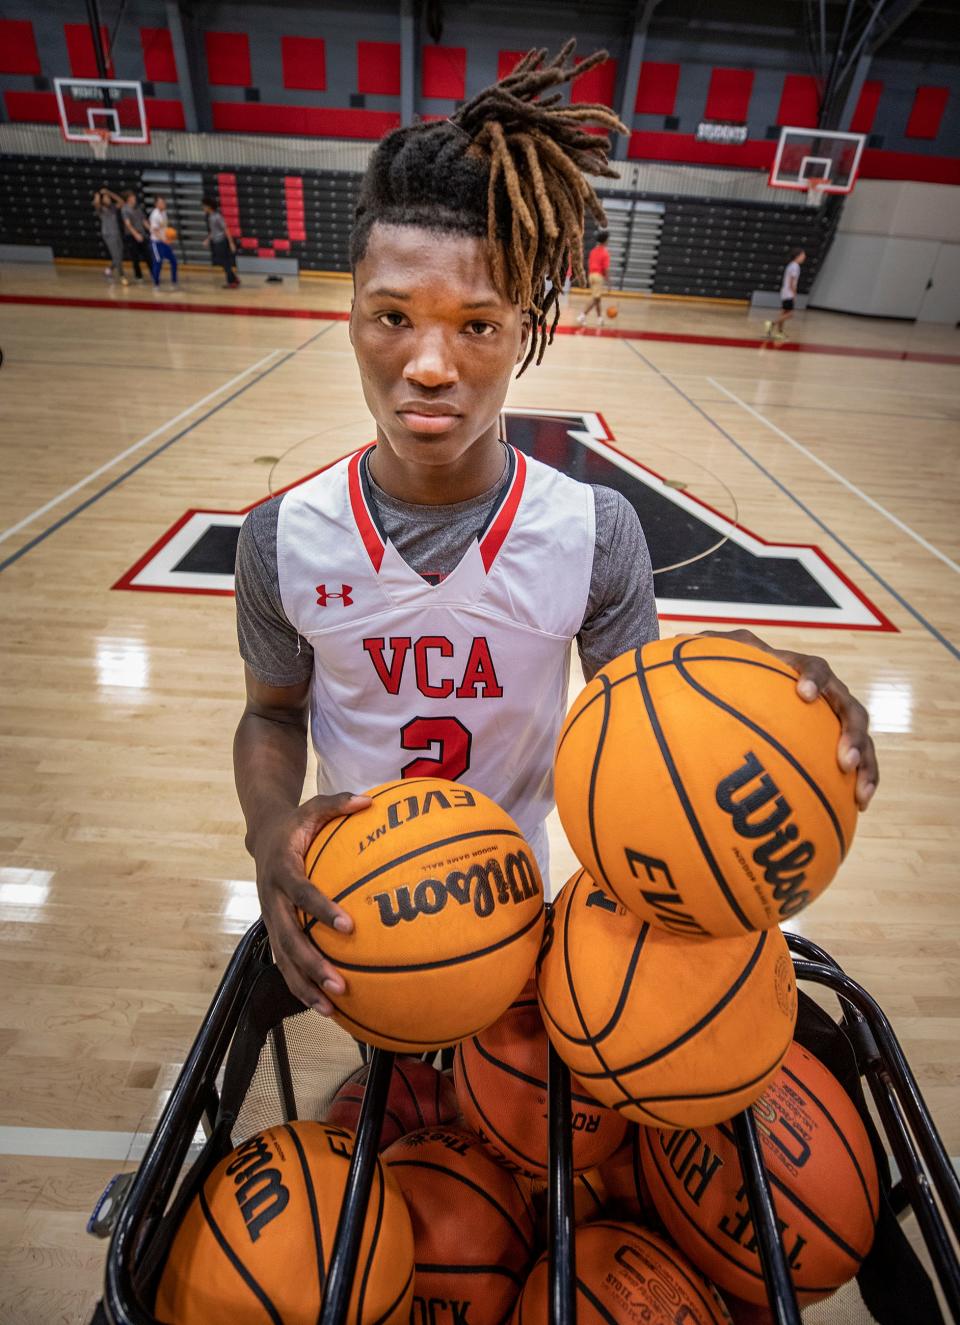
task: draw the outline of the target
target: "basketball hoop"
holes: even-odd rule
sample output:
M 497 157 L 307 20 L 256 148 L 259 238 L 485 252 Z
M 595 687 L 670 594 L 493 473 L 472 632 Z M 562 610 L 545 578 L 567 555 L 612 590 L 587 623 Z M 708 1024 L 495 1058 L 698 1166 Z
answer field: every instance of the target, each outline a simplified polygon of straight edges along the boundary
M 101 160 L 106 159 L 112 136 L 111 130 L 103 128 L 92 129 L 90 134 L 86 139 L 90 146 L 96 159 Z
M 826 195 L 827 178 L 812 176 L 807 179 L 807 205 L 813 207 L 820 207 L 824 202 Z

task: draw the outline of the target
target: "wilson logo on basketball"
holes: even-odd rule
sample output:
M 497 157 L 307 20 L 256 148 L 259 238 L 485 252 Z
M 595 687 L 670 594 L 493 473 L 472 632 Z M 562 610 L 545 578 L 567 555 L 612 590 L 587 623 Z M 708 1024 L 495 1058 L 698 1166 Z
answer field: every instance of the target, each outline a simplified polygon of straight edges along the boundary
M 795 824 L 786 822 L 794 811 L 754 753 L 746 752 L 742 765 L 718 783 L 715 798 L 719 807 L 729 815 L 736 833 L 749 841 L 764 838 L 752 851 L 752 859 L 763 871 L 763 877 L 772 887 L 780 919 L 789 918 L 808 904 L 812 895 L 801 887 L 806 879 L 806 867 L 814 860 L 815 848 L 809 840 L 797 841 L 801 832 Z
M 391 929 L 403 921 L 415 921 L 419 916 L 437 914 L 445 908 L 450 900 L 461 906 L 471 906 L 477 917 L 484 918 L 493 913 L 497 905 L 518 904 L 540 894 L 540 888 L 536 870 L 527 854 L 523 850 L 506 854 L 502 866 L 498 859 L 492 857 L 484 864 L 449 872 L 444 880 L 429 878 L 421 880 L 412 891 L 407 885 L 373 895 L 370 900 L 378 905 L 380 922 Z
M 266 1226 L 284 1210 L 289 1201 L 289 1191 L 283 1184 L 280 1170 L 272 1166 L 273 1156 L 262 1133 L 252 1137 L 237 1149 L 236 1156 L 226 1168 L 226 1173 L 233 1178 L 236 1185 L 235 1195 L 251 1241 L 256 1242 Z

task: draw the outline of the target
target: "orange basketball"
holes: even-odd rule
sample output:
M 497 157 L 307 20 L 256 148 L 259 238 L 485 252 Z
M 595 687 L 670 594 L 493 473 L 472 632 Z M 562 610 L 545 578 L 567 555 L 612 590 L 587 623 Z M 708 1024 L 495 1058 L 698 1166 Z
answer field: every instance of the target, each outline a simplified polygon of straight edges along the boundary
M 632 1123 L 624 1140 L 614 1153 L 597 1168 L 597 1175 L 605 1194 L 605 1204 L 610 1212 L 631 1220 L 639 1220 L 648 1218 L 653 1209 L 642 1173 L 640 1153 L 640 1142 L 641 1128 Z
M 572 1175 L 573 1221 L 578 1224 L 601 1216 L 607 1203 L 607 1191 L 598 1168 Z M 548 1181 L 539 1179 L 529 1179 L 531 1195 L 537 1215 L 537 1226 L 541 1245 L 548 1240 L 549 1222 L 547 1207 L 549 1191 Z
M 547 1099 L 548 1043 L 537 1001 L 535 987 L 531 984 L 527 997 L 521 996 L 492 1026 L 458 1045 L 454 1060 L 454 1082 L 463 1118 L 501 1162 L 533 1176 L 548 1174 L 548 1114 Z M 614 1151 L 624 1136 L 627 1123 L 613 1111 L 606 1108 L 572 1082 L 572 1144 L 574 1169 L 580 1171 L 593 1168 Z
M 854 1276 L 872 1244 L 879 1207 L 879 1177 L 866 1129 L 852 1101 L 828 1069 L 797 1043 L 793 1043 L 779 1072 L 753 1107 L 774 1202 L 783 1231 L 784 1246 L 801 1304 L 817 1301 Z M 659 1214 L 679 1245 L 721 1288 L 756 1304 L 767 1301 L 732 1127 L 722 1126 L 668 1132 L 649 1129 L 642 1133 L 641 1151 L 644 1173 Z
M 618 307 L 614 304 L 610 304 L 606 310 L 606 314 L 609 319 L 615 319 L 618 315 Z
M 424 1127 L 453 1122 L 459 1110 L 451 1078 L 419 1058 L 399 1057 L 394 1064 L 379 1147 L 382 1152 L 401 1136 Z M 369 1065 L 364 1065 L 353 1073 L 338 1091 L 327 1112 L 325 1122 L 356 1130 L 369 1072 Z
M 166 1325 L 245 1325 L 270 1319 L 286 1325 L 317 1325 L 354 1139 L 350 1132 L 320 1123 L 299 1121 L 258 1132 L 219 1163 L 208 1176 L 175 1235 L 159 1287 L 155 1315 Z M 412 1300 L 414 1248 L 410 1217 L 395 1180 L 377 1160 L 348 1312 L 351 1322 L 408 1324 Z
M 677 1325 L 732 1325 L 731 1318 L 717 1292 L 677 1248 L 653 1231 L 630 1223 L 603 1219 L 575 1228 L 577 1325 Z M 513 1315 L 512 1325 L 548 1325 L 548 1254 L 544 1253 L 533 1268 Z
M 455 1325 L 459 1321 L 475 1325 L 500 1325 L 521 1289 L 534 1249 L 534 1217 L 530 1199 L 521 1182 L 494 1161 L 478 1140 L 461 1129 L 427 1129 L 400 1139 L 383 1156 L 407 1201 L 413 1223 L 416 1267 L 412 1321 L 427 1323 L 434 1320 L 432 1303 L 444 1302 L 448 1313 L 437 1318 L 437 1325 Z
M 449 1045 L 483 1028 L 503 1012 L 530 976 L 540 943 L 543 923 L 543 890 L 536 858 L 512 819 L 489 798 L 461 784 L 435 777 L 397 781 L 372 789 L 373 806 L 332 821 L 320 831 L 307 852 L 305 869 L 314 886 L 341 905 L 354 919 L 354 932 L 345 935 L 300 912 L 300 920 L 312 941 L 344 975 L 346 994 L 328 997 L 335 1007 L 334 1019 L 357 1038 L 385 1048 L 416 1053 Z
M 777 929 L 731 938 L 692 942 L 645 924 L 601 890 L 583 870 L 565 885 L 555 902 L 538 974 L 538 994 L 548 1036 L 584 1088 L 624 1117 L 648 1125 L 680 1128 L 725 1120 L 754 1101 L 777 1070 L 791 1042 L 798 1002 L 793 967 L 782 933 Z
M 856 824 L 855 773 L 841 771 L 836 761 L 840 722 L 824 698 L 808 704 L 796 692 L 797 673 L 769 653 L 728 639 L 685 637 L 658 641 L 620 656 L 595 676 L 575 701 L 561 733 L 556 762 L 556 800 L 564 828 L 581 863 L 610 892 L 643 919 L 684 937 L 733 936 L 773 926 L 795 915 L 827 887 L 850 846 Z
M 171 243 L 177 239 L 177 232 L 176 228 L 172 226 L 167 226 L 165 232 L 166 242 Z

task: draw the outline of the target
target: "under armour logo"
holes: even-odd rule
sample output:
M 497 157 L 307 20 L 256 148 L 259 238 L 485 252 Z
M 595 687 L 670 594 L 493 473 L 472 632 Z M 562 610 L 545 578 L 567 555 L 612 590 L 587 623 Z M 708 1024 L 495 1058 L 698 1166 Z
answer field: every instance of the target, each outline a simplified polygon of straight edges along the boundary
M 352 586 L 342 584 L 340 593 L 328 592 L 324 583 L 316 586 L 317 596 L 317 604 L 322 607 L 326 607 L 329 601 L 335 599 L 340 600 L 342 606 L 346 607 L 352 605 Z

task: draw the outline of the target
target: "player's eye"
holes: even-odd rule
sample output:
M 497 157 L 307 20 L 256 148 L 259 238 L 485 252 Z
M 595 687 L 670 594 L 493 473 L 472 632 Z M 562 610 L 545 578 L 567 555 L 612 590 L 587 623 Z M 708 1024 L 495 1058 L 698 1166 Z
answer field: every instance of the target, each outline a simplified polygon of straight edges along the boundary
M 482 321 L 475 321 L 468 324 L 468 329 L 472 334 L 485 337 L 495 334 L 498 328 L 495 324 Z
M 397 312 L 386 312 L 378 315 L 377 319 L 382 325 L 394 328 L 403 326 L 406 320 L 403 315 Z

